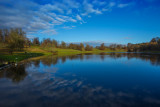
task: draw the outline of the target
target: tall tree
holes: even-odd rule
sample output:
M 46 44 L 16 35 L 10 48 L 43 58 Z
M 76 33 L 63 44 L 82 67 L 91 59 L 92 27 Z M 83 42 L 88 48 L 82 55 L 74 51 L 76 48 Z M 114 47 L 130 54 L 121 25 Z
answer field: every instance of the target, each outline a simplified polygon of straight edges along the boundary
M 33 45 L 38 45 L 39 47 L 40 44 L 38 36 L 37 38 L 34 38 L 33 41 Z
M 53 46 L 52 42 L 50 38 L 46 38 L 48 39 L 43 39 L 42 43 L 41 44 L 42 47 L 53 47 Z
M 30 47 L 31 45 L 31 41 L 27 38 L 26 37 L 25 43 L 26 47 Z
M 151 38 L 153 39 L 149 42 L 156 42 L 156 39 L 155 38 Z
M 52 42 L 55 48 L 59 47 L 58 46 L 58 44 L 57 40 L 54 40 L 53 38 Z
M 20 50 L 24 48 L 24 47 L 26 36 L 24 31 L 21 30 L 23 29 L 18 28 L 20 29 L 17 28 L 15 29 L 11 29 L 9 34 L 8 43 L 8 48 L 10 49 L 10 53 L 11 53 L 16 49 Z
M 101 50 L 105 50 L 105 46 L 103 42 L 99 48 Z
M 9 37 L 9 33 L 11 32 L 7 29 L 3 29 L 4 38 L 4 42 L 7 43 L 8 43 Z
M 87 44 L 85 48 L 86 51 L 92 51 L 93 49 L 93 47 Z
M 80 43 L 80 50 L 83 51 L 85 50 L 84 47 L 83 43 Z
M 63 40 L 61 43 L 61 48 L 65 49 L 66 48 L 66 44 Z

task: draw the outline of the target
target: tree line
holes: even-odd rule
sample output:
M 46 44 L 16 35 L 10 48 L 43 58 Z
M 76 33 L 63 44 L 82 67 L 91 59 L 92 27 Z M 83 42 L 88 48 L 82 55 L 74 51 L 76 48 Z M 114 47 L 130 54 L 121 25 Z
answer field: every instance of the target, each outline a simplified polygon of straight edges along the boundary
M 130 52 L 135 52 L 150 51 L 160 51 L 160 38 L 158 37 L 155 38 L 152 38 L 150 42 L 142 43 L 135 44 L 129 43 L 127 45 L 117 44 L 111 44 L 107 46 L 106 47 L 104 43 L 103 42 L 100 46 L 96 46 L 95 48 L 100 50 L 104 50 L 109 49 L 114 51 L 118 50 L 122 50 L 122 49 L 127 51 Z M 32 44 L 33 45 L 38 45 L 44 47 L 53 47 L 58 48 L 69 49 L 73 49 L 83 51 L 91 51 L 93 50 L 93 46 L 91 46 L 88 44 L 84 45 L 83 43 L 78 44 L 74 44 L 72 43 L 68 44 L 63 41 L 62 41 L 60 45 L 59 42 L 53 39 L 54 40 L 46 39 L 45 39 L 41 42 L 40 43 L 38 38 L 34 38 Z
M 41 42 L 38 37 L 33 39 L 30 39 L 26 37 L 26 32 L 25 32 L 20 28 L 13 28 L 11 29 L 0 29 L 0 45 L 4 44 L 2 45 L 4 45 L 8 48 L 10 53 L 11 53 L 12 55 L 13 51 L 18 50 L 23 50 L 23 48 L 28 47 L 35 46 L 39 46 L 43 48 L 50 47 L 56 48 L 69 49 L 73 49 L 83 51 L 91 51 L 93 50 L 93 46 L 88 45 L 88 43 L 85 47 L 83 43 L 77 44 L 72 44 L 74 43 L 67 44 L 67 43 L 63 41 L 60 44 L 57 40 L 48 38 L 44 39 Z
M 127 48 L 128 52 L 134 52 L 147 51 L 160 51 L 160 38 L 158 37 L 154 38 L 152 38 L 150 42 L 142 43 L 135 44 L 129 43 L 127 44 Z
M 35 46 L 48 47 L 60 48 L 65 49 L 71 49 L 83 51 L 92 51 L 94 49 L 93 46 L 89 45 L 90 44 L 85 44 L 81 43 L 77 44 L 71 43 L 67 43 L 63 41 L 62 40 L 60 44 L 57 40 L 53 39 L 51 40 L 50 38 L 44 39 L 43 39 L 40 43 L 39 38 L 34 38 L 31 42 L 30 40 L 31 45 Z M 106 45 L 103 43 L 99 46 L 97 46 L 94 48 L 101 50 L 109 49 L 112 50 L 118 50 L 116 49 L 120 50 L 122 49 L 126 50 L 127 48 L 127 46 L 126 45 L 116 44 L 112 44 L 108 46 L 104 46 Z
M 25 47 L 35 46 L 39 46 L 43 48 L 50 47 L 56 48 L 69 49 L 73 49 L 83 51 L 92 51 L 94 49 L 93 46 L 92 46 L 88 44 L 82 44 L 84 43 L 77 44 L 71 43 L 67 43 L 63 41 L 59 42 L 57 40 L 48 38 L 44 39 L 41 42 L 38 37 L 33 39 L 28 39 L 26 36 L 26 32 L 25 32 L 20 28 L 14 28 L 10 29 L 0 29 L 0 42 L 1 44 L 5 44 L 11 54 L 14 50 L 21 50 Z M 160 51 L 160 38 L 158 37 L 154 38 L 152 38 L 150 42 L 136 44 L 128 43 L 127 45 L 117 44 L 112 44 L 108 46 L 104 46 L 106 45 L 103 43 L 99 46 L 94 47 L 100 50 L 104 50 L 108 49 L 113 50 L 121 50 L 121 49 L 125 50 L 129 52 L 149 51 Z
M 88 45 L 87 43 L 86 47 L 83 43 L 77 44 L 69 43 L 68 45 L 66 42 L 62 41 L 61 42 L 60 44 L 57 40 L 48 38 L 44 39 L 43 39 L 40 43 L 39 38 L 34 38 L 34 39 L 30 41 L 30 45 L 35 46 L 40 46 L 44 48 L 47 47 L 59 48 L 66 49 L 73 49 L 83 51 L 92 51 L 93 50 L 93 46 Z

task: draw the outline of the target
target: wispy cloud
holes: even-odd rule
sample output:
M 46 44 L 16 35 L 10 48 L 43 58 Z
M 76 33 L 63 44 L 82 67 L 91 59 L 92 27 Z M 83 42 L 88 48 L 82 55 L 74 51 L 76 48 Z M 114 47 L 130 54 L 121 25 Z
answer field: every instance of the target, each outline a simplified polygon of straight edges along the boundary
M 65 26 L 61 28 L 65 29 L 72 29 L 76 27 L 77 26 Z
M 79 16 L 81 15 L 78 15 L 76 16 L 77 20 L 81 20 L 83 19 Z
M 85 19 L 90 17 L 93 15 L 99 15 L 104 13 L 112 9 L 117 4 L 116 2 L 112 2 L 95 0 L 91 1 L 87 0 L 78 1 L 74 0 L 67 0 L 53 1 L 46 3 L 39 4 L 39 3 L 32 0 L 16 0 L 16 2 L 13 0 L 0 0 L 0 28 L 20 27 L 22 28 L 29 33 L 35 32 L 42 31 L 49 33 L 49 31 L 50 31 L 52 35 L 57 33 L 55 33 L 56 26 L 61 25 L 63 26 L 64 22 L 72 25 L 77 22 L 81 24 L 85 23 Z M 126 7 L 129 5 L 127 4 L 119 4 L 118 7 L 121 8 Z M 74 27 L 69 27 L 72 28 Z
M 44 30 L 42 33 L 50 35 L 54 35 L 58 33 L 53 29 L 47 29 L 49 30 Z
M 92 4 L 93 3 L 95 5 L 106 5 L 107 3 L 105 1 L 93 0 Z
M 117 4 L 114 2 L 110 2 L 108 6 L 111 7 L 113 7 Z
M 118 4 L 119 9 L 120 8 L 123 8 L 129 6 L 131 4 Z
M 32 39 L 36 37 L 33 35 L 27 35 L 27 38 Z
M 99 8 L 95 9 L 93 4 L 89 3 L 85 0 L 83 3 L 84 8 L 85 12 L 85 13 L 81 14 L 84 15 L 84 16 L 89 14 L 92 13 L 98 14 L 102 14 L 102 12 L 98 9 Z

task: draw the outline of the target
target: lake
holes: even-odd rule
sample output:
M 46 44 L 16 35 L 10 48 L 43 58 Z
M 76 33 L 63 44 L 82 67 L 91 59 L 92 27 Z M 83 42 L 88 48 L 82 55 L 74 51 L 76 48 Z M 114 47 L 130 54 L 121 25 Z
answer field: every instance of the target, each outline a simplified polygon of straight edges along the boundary
M 66 56 L 61 57 L 51 56 L 43 57 L 39 59 L 28 60 L 24 62 L 20 63 L 16 66 L 12 66 L 0 71 L 0 107 L 8 106 L 25 107 L 39 107 L 43 106 L 60 107 L 160 107 L 160 54 L 130 53 L 102 53 L 100 54 L 85 54 Z

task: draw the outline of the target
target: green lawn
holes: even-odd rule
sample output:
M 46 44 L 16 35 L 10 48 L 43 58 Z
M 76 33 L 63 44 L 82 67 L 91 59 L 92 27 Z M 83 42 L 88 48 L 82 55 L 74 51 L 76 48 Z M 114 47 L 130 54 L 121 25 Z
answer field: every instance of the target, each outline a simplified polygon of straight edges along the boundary
M 18 62 L 22 60 L 30 58 L 44 55 L 43 53 L 15 53 L 12 55 L 2 55 L 1 53 L 0 58 L 0 60 L 5 61 L 14 62 Z
M 127 52 L 124 50 L 117 50 L 115 51 L 108 49 L 105 50 L 93 49 L 93 51 L 82 51 L 70 49 L 66 49 L 54 48 L 44 48 L 36 46 L 33 46 L 29 48 L 26 48 L 22 51 L 18 51 L 14 52 L 11 56 L 11 54 L 9 54 L 8 49 L 4 48 L 0 48 L 0 61 L 18 62 L 23 60 L 26 59 L 40 56 L 47 55 L 54 55 L 58 56 L 71 55 L 85 53 L 94 53 L 109 52 Z

